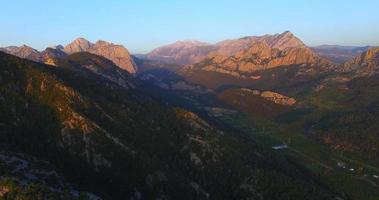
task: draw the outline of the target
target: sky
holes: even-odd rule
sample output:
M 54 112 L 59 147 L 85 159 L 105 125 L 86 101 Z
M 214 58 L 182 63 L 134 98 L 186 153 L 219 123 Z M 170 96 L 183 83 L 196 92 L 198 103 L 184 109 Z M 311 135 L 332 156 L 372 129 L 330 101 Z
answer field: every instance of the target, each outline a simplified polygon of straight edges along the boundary
M 159 46 L 172 43 L 178 40 L 196 40 L 213 43 L 227 39 L 233 39 L 247 36 L 279 33 L 289 30 L 310 46 L 326 44 L 352 45 L 354 46 L 379 45 L 379 0 L 251 0 L 109 0 L 65 0 L 61 1 L 43 0 L 0 0 L 0 46 L 20 45 L 25 44 L 41 50 L 49 46 L 60 44 L 65 45 L 80 36 L 94 42 L 100 39 L 124 45 L 133 53 L 145 53 Z

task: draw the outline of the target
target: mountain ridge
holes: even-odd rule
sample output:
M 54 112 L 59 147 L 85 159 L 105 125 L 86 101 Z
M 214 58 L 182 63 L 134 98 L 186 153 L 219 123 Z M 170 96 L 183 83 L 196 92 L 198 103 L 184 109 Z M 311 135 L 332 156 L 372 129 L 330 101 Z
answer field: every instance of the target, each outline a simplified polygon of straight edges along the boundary
M 159 47 L 153 50 L 146 56 L 151 59 L 156 59 L 162 61 L 171 62 L 181 64 L 193 64 L 202 60 L 207 57 L 207 55 L 213 52 L 219 53 L 225 55 L 233 55 L 239 51 L 244 50 L 251 47 L 252 43 L 257 41 L 266 42 L 269 46 L 273 48 L 277 48 L 282 50 L 289 47 L 306 48 L 305 44 L 302 42 L 295 36 L 289 30 L 280 34 L 257 36 L 249 36 L 237 39 L 231 40 L 225 40 L 214 44 L 210 44 L 201 42 L 192 43 L 184 42 L 179 41 L 165 46 Z M 187 52 L 180 52 L 183 48 Z

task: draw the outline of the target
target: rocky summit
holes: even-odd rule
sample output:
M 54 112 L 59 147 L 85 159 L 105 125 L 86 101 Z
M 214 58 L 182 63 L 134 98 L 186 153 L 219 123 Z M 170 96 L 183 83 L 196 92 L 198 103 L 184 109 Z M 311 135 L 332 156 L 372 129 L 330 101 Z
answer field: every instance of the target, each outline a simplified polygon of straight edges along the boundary
M 359 74 L 362 75 L 372 75 L 378 73 L 379 67 L 379 48 L 372 48 L 357 56 L 352 60 L 348 62 L 346 62 L 343 66 L 343 70 L 346 71 L 354 71 Z
M 222 73 L 232 74 L 237 73 L 250 73 L 255 71 L 268 69 L 282 66 L 286 66 L 306 64 L 328 64 L 328 61 L 321 58 L 309 49 L 307 48 L 287 47 L 286 49 L 282 50 L 278 48 L 271 47 L 267 42 L 255 41 L 251 43 L 251 47 L 245 50 L 240 51 L 235 54 L 231 56 L 228 56 L 216 53 L 210 54 L 207 59 L 199 63 L 194 65 L 194 68 L 199 68 L 206 71 L 214 71 Z
M 92 46 L 88 49 L 87 48 L 87 52 L 102 56 L 112 61 L 118 66 L 123 69 L 128 71 L 130 73 L 136 73 L 137 69 L 136 65 L 131 57 L 129 52 L 124 46 L 111 43 L 99 40 Z
M 64 47 L 64 51 L 68 54 L 70 54 L 80 52 L 87 51 L 91 46 L 92 48 L 93 44 L 87 40 L 83 38 L 77 38 L 72 42 Z
M 211 53 L 215 53 L 226 56 L 231 56 L 235 54 L 240 51 L 245 50 L 249 48 L 253 45 L 258 42 L 262 42 L 266 43 L 269 47 L 274 48 L 281 50 L 284 50 L 288 48 L 304 48 L 307 46 L 305 44 L 290 32 L 287 31 L 280 34 L 269 35 L 259 36 L 252 36 L 244 37 L 239 39 L 222 41 L 215 44 L 211 44 L 195 41 L 180 41 L 173 44 L 161 47 L 156 49 L 152 51 L 148 54 L 148 58 L 163 61 L 180 64 L 193 64 L 198 62 L 204 59 Z
M 41 62 L 42 60 L 42 58 L 39 52 L 35 49 L 26 45 L 23 45 L 19 47 L 12 46 L 10 47 L 0 48 L 0 51 L 14 55 L 19 57 L 22 58 L 28 59 L 37 62 Z
M 126 70 L 130 73 L 136 73 L 137 69 L 135 63 L 131 57 L 129 52 L 124 46 L 115 44 L 100 40 L 94 44 L 83 38 L 78 38 L 66 46 L 64 49 L 66 53 L 71 54 L 81 52 L 87 52 L 102 56 L 110 60 L 122 69 Z

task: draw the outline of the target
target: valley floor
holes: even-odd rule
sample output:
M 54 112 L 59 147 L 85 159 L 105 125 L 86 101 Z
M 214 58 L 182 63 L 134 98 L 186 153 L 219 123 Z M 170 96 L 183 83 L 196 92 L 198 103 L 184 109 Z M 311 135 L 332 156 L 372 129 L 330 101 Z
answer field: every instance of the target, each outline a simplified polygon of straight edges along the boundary
M 320 180 L 325 180 L 331 186 L 337 189 L 341 193 L 345 193 L 349 198 L 359 200 L 365 199 L 368 200 L 377 200 L 379 196 L 379 162 L 370 160 L 366 160 L 350 153 L 335 151 L 309 138 L 299 131 L 294 128 L 290 127 L 281 126 L 271 121 L 265 119 L 253 117 L 243 113 L 238 112 L 224 111 L 221 109 L 207 109 L 210 115 L 235 128 L 242 130 L 245 134 L 249 135 L 260 143 L 270 147 L 279 146 L 285 144 L 287 148 L 276 150 L 279 154 L 283 154 L 292 160 L 306 167 L 319 176 Z

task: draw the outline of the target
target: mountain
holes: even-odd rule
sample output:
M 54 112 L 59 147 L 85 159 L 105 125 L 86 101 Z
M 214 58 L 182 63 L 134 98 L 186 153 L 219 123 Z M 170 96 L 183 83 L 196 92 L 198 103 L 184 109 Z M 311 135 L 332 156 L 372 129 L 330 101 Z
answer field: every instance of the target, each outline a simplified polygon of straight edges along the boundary
M 268 69 L 277 67 L 281 66 L 285 66 L 301 64 L 328 63 L 320 58 L 310 50 L 306 48 L 286 48 L 285 50 L 281 50 L 277 48 L 270 47 L 267 43 L 263 42 L 252 42 L 250 48 L 241 51 L 231 56 L 227 56 L 218 54 L 210 55 L 208 59 L 206 59 L 200 63 L 196 64 L 195 67 L 201 67 L 201 69 L 209 71 L 217 71 L 222 73 L 224 72 L 232 74 L 241 72 L 242 73 L 250 73 L 255 71 Z
M 121 68 L 126 70 L 131 73 L 136 73 L 137 68 L 127 49 L 124 46 L 111 43 L 100 40 L 94 44 L 83 38 L 78 38 L 66 46 L 65 45 L 64 49 L 67 54 L 71 54 L 79 52 L 87 52 L 98 55 L 102 56 L 112 61 Z
M 149 96 L 144 90 L 143 86 L 125 88 L 106 74 L 107 70 L 115 70 L 115 65 L 101 57 L 82 52 L 81 54 L 72 54 L 67 59 L 61 58 L 67 65 L 57 63 L 56 67 L 33 62 L 0 52 L 0 114 L 0 144 L 2 150 L 13 151 L 30 154 L 48 161 L 78 186 L 94 193 L 105 199 L 249 199 L 334 199 L 339 196 L 331 189 L 320 183 L 317 177 L 284 156 L 255 142 L 251 138 L 217 128 L 193 113 L 179 108 L 171 108 Z M 129 82 L 139 86 L 138 81 L 125 76 Z
M 217 53 L 222 55 L 229 56 L 233 55 L 238 52 L 250 48 L 254 43 L 259 42 L 264 42 L 272 48 L 276 48 L 280 50 L 283 50 L 287 48 L 302 48 L 306 47 L 301 41 L 290 32 L 286 30 L 286 32 L 280 34 L 259 36 L 251 36 L 238 39 L 234 40 L 228 40 L 224 41 L 214 44 L 209 44 L 201 42 L 195 41 L 180 41 L 173 44 L 158 48 L 149 53 L 147 57 L 150 59 L 153 59 L 173 63 L 185 65 L 186 64 L 193 64 L 198 62 L 206 58 L 208 54 L 213 53 Z
M 66 57 L 58 57 L 53 60 L 56 66 L 66 67 L 72 69 L 78 69 L 85 68 L 113 82 L 126 89 L 135 88 L 137 81 L 132 77 L 128 71 L 122 69 L 116 65 L 111 61 L 101 56 L 100 56 L 86 52 L 79 52 L 70 55 Z
M 86 51 L 91 47 L 93 46 L 93 43 L 92 43 L 87 40 L 83 38 L 77 38 L 72 42 L 64 47 L 64 51 L 68 54 L 70 54 L 80 52 Z
M 102 41 L 101 40 L 96 42 L 93 46 L 86 50 L 90 53 L 91 53 L 102 56 L 112 61 L 118 66 L 123 69 L 128 71 L 130 73 L 136 73 L 137 71 L 137 67 L 128 51 L 124 46 Z
M 225 87 L 235 86 L 250 87 L 259 87 L 253 89 L 268 90 L 277 89 L 286 90 L 293 86 L 297 85 L 299 90 L 292 90 L 292 92 L 305 90 L 310 85 L 315 83 L 319 78 L 332 71 L 336 66 L 324 59 L 320 57 L 308 48 L 287 48 L 283 50 L 272 48 L 265 42 L 254 42 L 252 46 L 248 49 L 238 52 L 234 55 L 228 56 L 217 54 L 210 54 L 208 58 L 196 64 L 184 67 L 179 73 L 190 82 L 208 87 L 210 89 L 219 89 Z
M 344 72 L 345 71 L 356 71 L 354 72 L 361 75 L 361 76 L 377 74 L 379 69 L 379 48 L 372 48 L 368 50 L 355 57 L 355 58 L 350 61 L 345 63 L 343 67 Z
M 148 52 L 147 59 L 157 60 L 169 63 L 181 64 L 182 65 L 199 62 L 211 51 L 212 51 L 216 48 L 214 46 L 209 44 L 197 41 L 179 41 L 172 44 L 155 49 L 149 53 Z
M 351 60 L 358 55 L 366 51 L 370 48 L 372 47 L 368 46 L 363 47 L 349 46 L 329 45 L 322 45 L 320 46 L 312 47 L 313 50 L 322 57 L 326 59 L 328 59 L 336 63 L 340 64 Z
M 216 44 L 218 47 L 217 53 L 227 56 L 231 56 L 241 51 L 245 50 L 249 48 L 256 43 L 260 42 L 265 43 L 271 48 L 279 49 L 280 50 L 284 50 L 288 48 L 306 48 L 306 45 L 298 38 L 289 31 L 287 31 L 280 34 L 269 35 L 257 36 L 250 36 L 238 39 L 239 40 L 227 40 Z
M 12 46 L 10 47 L 0 48 L 0 51 L 7 53 L 23 58 L 35 61 L 36 62 L 41 62 L 42 60 L 42 58 L 39 52 L 31 47 L 25 45 L 18 47 Z
M 66 58 L 68 56 L 64 50 L 63 46 L 59 45 L 55 47 L 49 47 L 47 48 L 43 51 L 40 54 L 44 63 L 46 64 L 55 65 L 54 60 L 56 58 Z
M 24 58 L 38 62 L 42 62 L 48 64 L 55 65 L 52 59 L 57 58 L 65 57 L 71 54 L 81 52 L 90 52 L 90 53 L 102 56 L 112 61 L 119 67 L 126 70 L 130 73 L 137 73 L 137 67 L 129 52 L 124 46 L 111 43 L 99 40 L 94 44 L 83 38 L 77 38 L 72 42 L 64 47 L 64 48 L 60 45 L 54 47 L 50 47 L 46 48 L 43 52 L 39 52 L 32 48 L 25 45 L 18 47 L 12 47 L 0 48 L 0 52 L 1 51 L 17 56 L 21 58 Z

